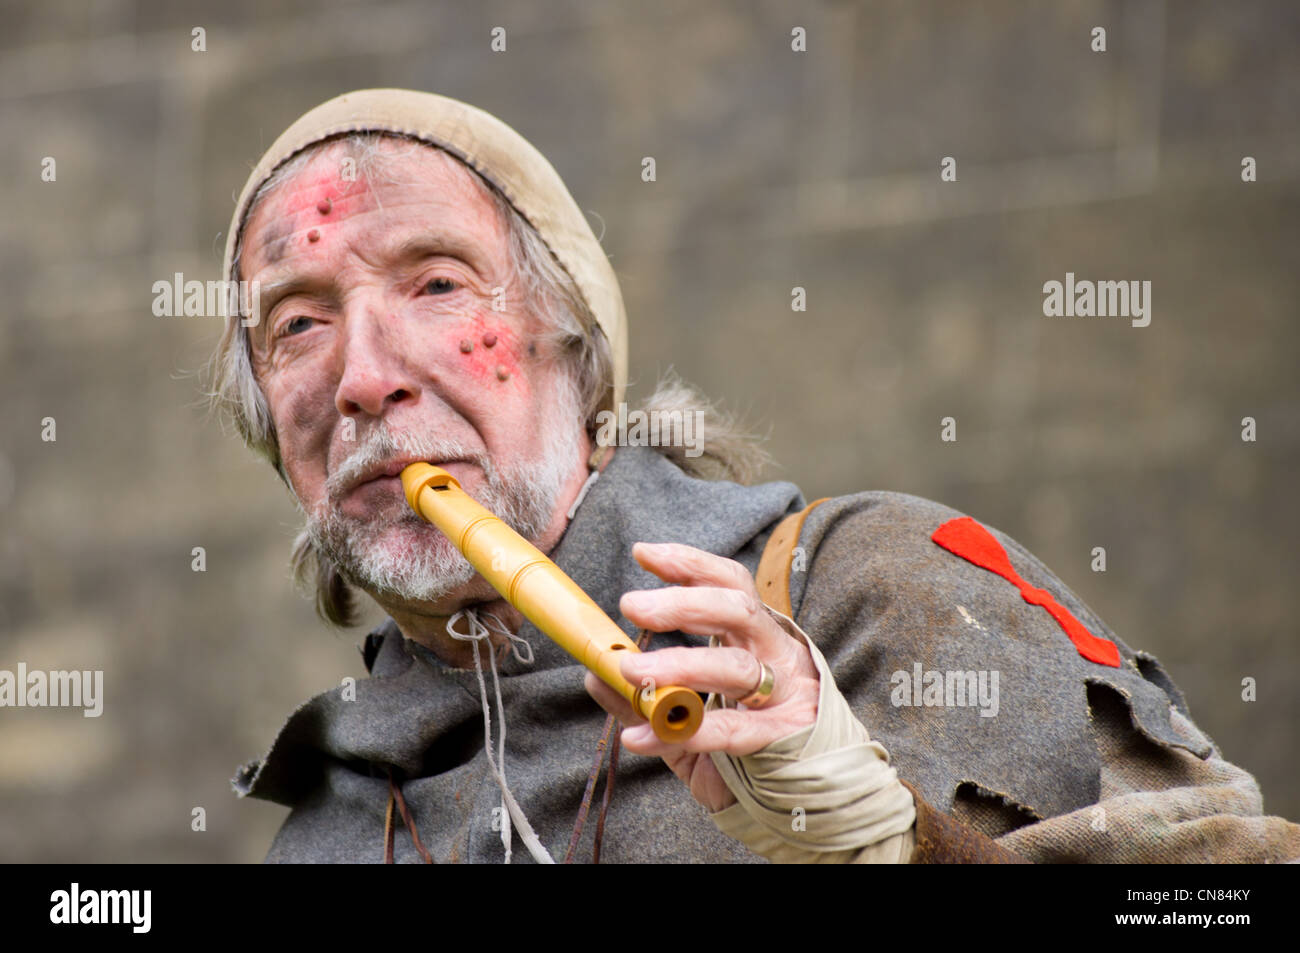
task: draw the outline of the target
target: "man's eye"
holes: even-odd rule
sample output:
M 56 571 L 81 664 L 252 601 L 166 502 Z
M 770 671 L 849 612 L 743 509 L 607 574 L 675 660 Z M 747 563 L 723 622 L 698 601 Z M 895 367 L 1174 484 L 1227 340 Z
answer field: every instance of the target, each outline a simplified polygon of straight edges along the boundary
M 429 281 L 424 288 L 425 293 L 434 295 L 441 294 L 445 294 L 456 289 L 456 284 L 452 279 L 440 276 Z
M 285 325 L 283 330 L 283 334 L 288 335 L 292 335 L 301 333 L 311 327 L 313 319 L 305 316 L 296 316 Z

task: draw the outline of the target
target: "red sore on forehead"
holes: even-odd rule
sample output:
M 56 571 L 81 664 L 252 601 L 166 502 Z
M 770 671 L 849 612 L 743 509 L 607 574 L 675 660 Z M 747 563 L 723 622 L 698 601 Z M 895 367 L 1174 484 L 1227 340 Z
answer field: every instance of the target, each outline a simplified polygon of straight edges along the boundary
M 277 190 L 269 203 L 278 215 L 293 215 L 307 211 L 324 218 L 368 195 L 369 189 L 363 178 L 346 157 L 326 153 L 318 157 L 297 175 L 293 176 Z
M 245 241 L 262 241 L 267 264 L 275 264 L 283 258 L 294 233 L 336 220 L 344 214 L 356 211 L 373 201 L 366 179 L 356 171 L 355 164 L 338 150 L 329 150 L 317 156 L 303 169 L 273 191 L 248 220 Z

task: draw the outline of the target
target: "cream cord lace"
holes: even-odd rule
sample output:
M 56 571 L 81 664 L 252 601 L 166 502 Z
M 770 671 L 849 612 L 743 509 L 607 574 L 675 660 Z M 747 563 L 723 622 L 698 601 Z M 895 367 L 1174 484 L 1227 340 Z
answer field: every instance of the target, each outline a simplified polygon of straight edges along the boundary
M 452 638 L 473 643 L 475 665 L 480 691 L 485 730 L 485 750 L 489 768 L 502 793 L 502 807 L 500 812 L 502 841 L 505 849 L 505 863 L 510 864 L 512 855 L 512 819 L 525 845 L 536 862 L 554 864 L 554 859 L 541 843 L 510 790 L 505 778 L 505 744 L 506 726 L 495 652 L 488 638 L 493 630 L 510 640 L 512 654 L 527 665 L 533 662 L 532 646 L 523 638 L 513 633 L 492 613 L 482 613 L 483 621 L 477 611 L 471 608 L 457 612 L 447 621 L 446 630 Z M 500 725 L 497 758 L 493 758 L 490 709 L 479 648 L 486 643 Z M 458 633 L 453 626 L 463 616 L 469 620 L 469 634 Z

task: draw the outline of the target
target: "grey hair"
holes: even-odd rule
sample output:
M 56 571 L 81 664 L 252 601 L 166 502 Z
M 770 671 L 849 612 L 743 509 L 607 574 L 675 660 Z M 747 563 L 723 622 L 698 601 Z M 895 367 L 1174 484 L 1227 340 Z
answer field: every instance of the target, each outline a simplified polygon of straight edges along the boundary
M 610 345 L 576 284 L 533 226 L 493 184 L 462 163 L 492 202 L 507 230 L 509 259 L 520 300 L 530 302 L 540 325 L 537 336 L 570 374 L 589 436 L 597 432 L 597 415 L 603 410 L 613 410 L 613 359 Z M 720 409 L 670 370 L 639 409 L 646 412 L 702 412 L 703 452 L 691 458 L 681 446 L 656 446 L 657 450 L 689 474 L 702 478 L 751 483 L 770 461 L 759 437 L 743 430 L 736 418 Z M 272 415 L 252 366 L 251 343 L 241 314 L 232 314 L 208 366 L 208 397 L 213 410 L 230 421 L 249 449 L 268 460 L 290 487 L 281 458 Z M 451 162 L 460 159 L 426 141 L 388 133 L 349 133 L 317 142 L 282 163 L 257 189 L 240 224 L 231 267 L 231 281 L 239 280 L 246 224 L 269 195 L 303 169 L 323 149 L 339 144 L 355 164 L 356 175 L 371 181 L 401 183 L 401 151 L 392 152 L 392 143 L 432 149 Z M 355 596 L 349 583 L 303 531 L 296 539 L 290 562 L 299 585 L 314 589 L 317 612 L 329 625 L 354 625 L 358 620 Z
M 685 381 L 670 367 L 661 377 L 654 392 L 640 405 L 639 411 L 647 418 L 680 418 L 692 413 L 699 414 L 699 433 L 703 437 L 699 456 L 691 456 L 691 447 L 669 441 L 654 448 L 690 476 L 710 480 L 728 480 L 743 484 L 752 484 L 773 461 L 762 445 L 765 438 L 748 430 L 741 419 L 710 400 Z

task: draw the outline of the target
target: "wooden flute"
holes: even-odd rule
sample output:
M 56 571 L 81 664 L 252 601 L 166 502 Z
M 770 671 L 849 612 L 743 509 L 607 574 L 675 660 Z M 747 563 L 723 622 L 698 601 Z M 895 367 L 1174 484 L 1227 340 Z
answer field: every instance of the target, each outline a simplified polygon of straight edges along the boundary
M 668 743 L 682 743 L 695 734 L 703 717 L 703 701 L 697 692 L 681 686 L 637 686 L 622 676 L 619 664 L 621 652 L 640 650 L 583 590 L 539 550 L 465 492 L 451 473 L 427 463 L 414 463 L 404 468 L 400 475 L 407 502 L 414 511 L 445 534 L 476 570 L 535 626 L 606 683 L 619 692 L 651 724 L 657 737 Z

